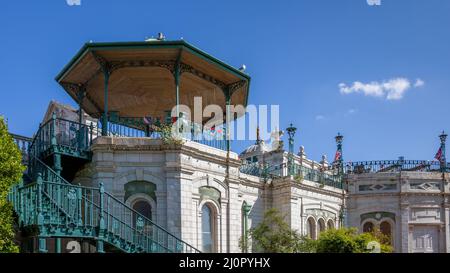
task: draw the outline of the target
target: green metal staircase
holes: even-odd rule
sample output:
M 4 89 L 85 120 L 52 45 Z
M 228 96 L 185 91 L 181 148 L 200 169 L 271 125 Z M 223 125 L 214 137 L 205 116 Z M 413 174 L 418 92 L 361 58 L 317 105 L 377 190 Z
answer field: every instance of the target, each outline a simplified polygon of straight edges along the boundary
M 197 249 L 183 241 L 145 217 L 109 193 L 105 191 L 102 183 L 97 187 L 88 187 L 70 184 L 59 172 L 47 166 L 44 160 L 51 156 L 61 156 L 60 150 L 68 156 L 80 155 L 84 159 L 89 158 L 89 145 L 84 145 L 92 142 L 92 135 L 89 142 L 87 140 L 88 130 L 83 129 L 83 138 L 80 138 L 80 130 L 75 130 L 71 138 L 61 146 L 56 133 L 58 129 L 58 120 L 54 117 L 52 121 L 41 127 L 28 148 L 28 173 L 24 175 L 23 181 L 14 187 L 8 196 L 18 217 L 19 227 L 38 239 L 38 252 L 46 252 L 46 238 L 71 238 L 88 239 L 96 243 L 97 252 L 105 252 L 106 248 L 117 250 L 128 253 L 198 253 Z M 76 128 L 85 128 L 80 124 L 74 123 Z M 57 164 L 60 159 L 54 158 L 52 162 Z M 62 123 L 72 123 L 70 120 Z M 53 128 L 45 128 L 46 125 Z

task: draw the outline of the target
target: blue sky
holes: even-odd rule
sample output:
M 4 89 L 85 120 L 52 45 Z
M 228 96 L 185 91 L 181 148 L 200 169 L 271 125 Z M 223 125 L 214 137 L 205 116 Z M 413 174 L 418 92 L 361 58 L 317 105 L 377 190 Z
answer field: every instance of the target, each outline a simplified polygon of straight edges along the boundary
M 303 144 L 309 157 L 318 160 L 323 153 L 333 158 L 335 148 L 334 137 L 338 131 L 344 134 L 344 160 L 394 159 L 401 155 L 409 159 L 432 159 L 439 145 L 437 136 L 443 129 L 450 131 L 449 113 L 450 89 L 450 0 L 381 0 L 381 6 L 369 6 L 365 0 L 243 1 L 163 1 L 81 0 L 81 6 L 68 6 L 65 0 L 41 1 L 3 1 L 0 11 L 0 75 L 1 85 L 0 113 L 8 118 L 11 132 L 30 136 L 35 131 L 51 99 L 76 105 L 55 81 L 54 77 L 86 41 L 138 41 L 162 31 L 169 40 L 183 38 L 194 45 L 236 67 L 246 63 L 248 73 L 252 76 L 250 104 L 280 104 L 281 126 L 286 127 L 291 121 L 298 128 L 295 150 Z M 233 149 L 239 151 L 248 143 L 233 143 Z

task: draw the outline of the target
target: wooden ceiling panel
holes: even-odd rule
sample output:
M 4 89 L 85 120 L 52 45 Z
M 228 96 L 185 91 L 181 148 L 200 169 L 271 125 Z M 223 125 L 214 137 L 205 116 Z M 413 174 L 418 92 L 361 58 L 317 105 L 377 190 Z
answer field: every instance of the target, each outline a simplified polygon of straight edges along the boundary
M 81 59 L 70 72 L 66 77 L 64 80 L 65 82 L 78 83 L 84 83 L 90 79 L 100 68 L 100 67 L 96 61 L 90 53 L 87 53 L 84 58 Z

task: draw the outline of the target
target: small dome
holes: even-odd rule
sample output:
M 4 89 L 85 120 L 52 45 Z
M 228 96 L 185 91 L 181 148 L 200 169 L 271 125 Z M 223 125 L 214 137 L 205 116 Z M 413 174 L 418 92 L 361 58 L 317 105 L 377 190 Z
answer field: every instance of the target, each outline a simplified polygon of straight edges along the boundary
M 244 155 L 258 153 L 264 153 L 270 151 L 262 140 L 259 144 L 255 144 L 248 147 L 241 153 L 241 156 Z

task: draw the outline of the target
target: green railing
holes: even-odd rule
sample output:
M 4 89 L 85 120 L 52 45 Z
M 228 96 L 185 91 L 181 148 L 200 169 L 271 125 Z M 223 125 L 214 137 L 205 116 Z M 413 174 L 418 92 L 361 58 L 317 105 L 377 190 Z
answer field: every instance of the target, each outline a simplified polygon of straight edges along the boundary
M 27 137 L 15 134 L 10 134 L 13 138 L 14 142 L 16 143 L 20 150 L 22 155 L 22 164 L 26 166 L 27 164 L 28 166 L 28 161 L 29 157 L 28 152 L 29 154 L 29 149 L 33 140 L 32 138 Z
M 162 134 L 156 129 L 162 126 L 172 125 L 172 122 L 168 121 L 163 122 L 159 119 L 155 120 L 148 120 L 144 123 L 144 118 L 126 117 L 120 117 L 115 115 L 111 115 L 108 121 L 106 130 L 108 136 L 127 137 L 147 137 L 155 139 L 162 139 Z M 227 143 L 225 139 L 225 128 L 209 129 L 201 128 L 201 126 L 188 121 L 184 121 L 180 126 L 180 137 L 186 140 L 195 142 L 222 150 L 227 150 Z M 97 120 L 97 124 L 93 130 L 99 137 L 104 126 L 101 120 Z M 183 132 L 183 126 L 189 126 L 190 130 Z
M 98 188 L 73 185 L 69 183 L 38 159 L 35 159 L 36 165 L 34 169 L 37 173 L 35 182 L 25 185 L 21 184 L 14 186 L 9 196 L 19 217 L 19 221 L 22 226 L 37 226 L 40 231 L 39 237 L 87 237 L 106 242 L 126 252 L 178 252 L 199 253 L 197 249 L 173 235 L 166 230 L 131 208 L 104 190 L 103 184 Z
M 420 172 L 438 172 L 442 171 L 441 165 L 439 161 L 419 160 L 406 160 L 402 158 L 396 160 L 378 160 L 370 161 L 348 162 L 344 164 L 344 172 L 347 174 L 376 173 L 385 172 L 413 171 Z M 450 171 L 450 163 L 447 163 L 444 171 Z
M 294 164 L 289 168 L 287 163 L 275 165 L 262 164 L 257 162 L 251 163 L 244 164 L 240 166 L 240 172 L 251 175 L 256 176 L 263 178 L 276 178 L 283 177 L 287 175 L 292 175 L 297 180 L 306 180 L 341 189 L 343 189 L 342 176 L 337 174 L 332 173 L 336 170 L 329 169 L 325 170 L 320 170 L 312 169 L 302 165 Z
M 53 117 L 40 126 L 29 147 L 29 158 L 42 158 L 49 154 L 55 152 L 78 157 L 89 158 L 89 150 L 94 134 L 94 127 L 84 124 L 60 118 L 56 118 L 54 114 Z
M 297 179 L 302 179 L 310 181 L 319 183 L 323 185 L 329 186 L 341 189 L 343 188 L 342 176 L 337 174 L 332 174 L 333 170 L 319 170 L 313 169 L 303 166 L 296 164 L 294 164 L 290 173 L 292 175 Z

